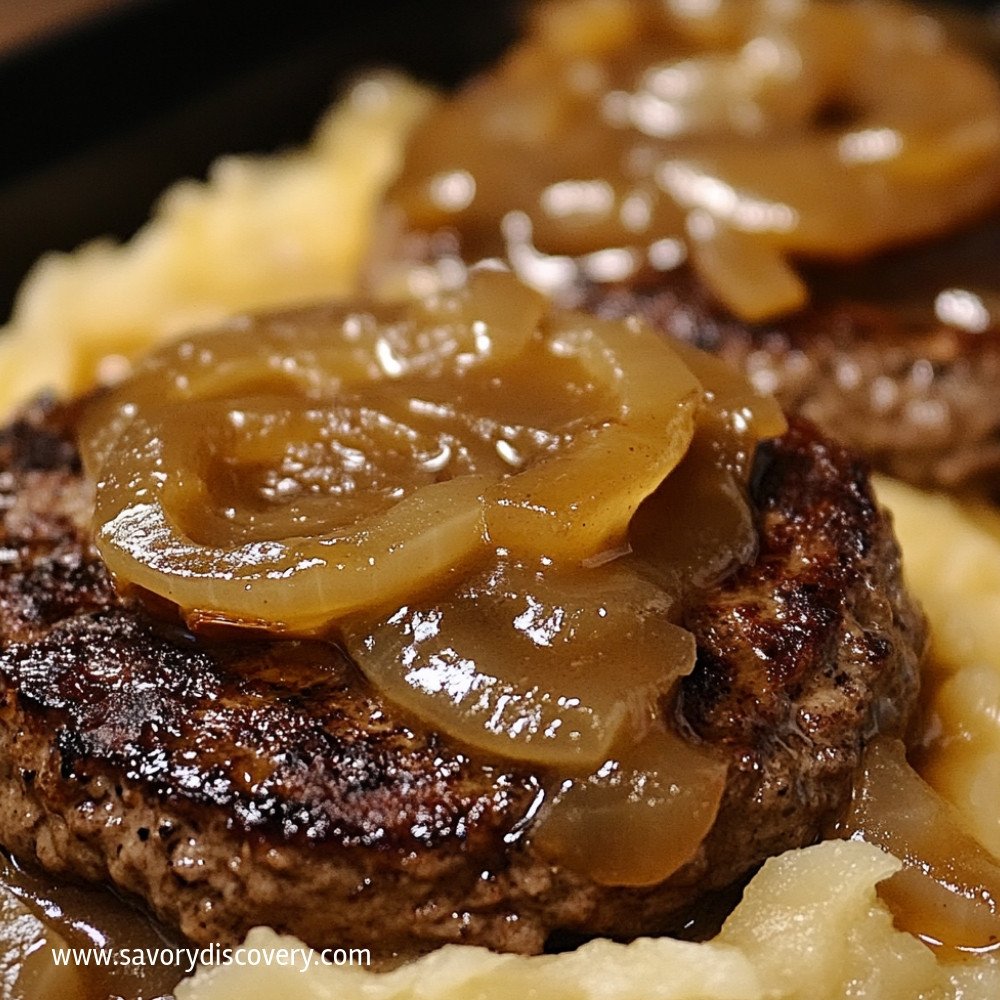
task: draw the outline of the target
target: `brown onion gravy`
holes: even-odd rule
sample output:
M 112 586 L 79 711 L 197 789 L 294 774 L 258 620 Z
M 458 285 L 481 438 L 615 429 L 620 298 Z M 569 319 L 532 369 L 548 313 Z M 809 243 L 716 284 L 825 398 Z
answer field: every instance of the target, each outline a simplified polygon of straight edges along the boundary
M 50 954 L 53 948 L 89 949 L 92 955 L 101 950 L 127 951 L 133 959 L 138 948 L 146 959 L 163 949 L 185 948 L 187 943 L 177 933 L 160 924 L 139 907 L 102 887 L 53 880 L 50 876 L 27 869 L 5 855 L 0 855 L 0 905 L 4 919 L 0 923 L 0 944 L 5 954 L 5 984 L 16 991 L 6 995 L 42 1000 L 103 1000 L 119 996 L 129 1000 L 152 1000 L 170 995 L 188 967 L 172 961 L 138 961 L 102 966 L 80 962 L 56 965 Z M 18 970 L 10 966 L 14 954 L 25 955 Z
M 548 3 L 537 10 L 532 31 L 495 71 L 472 82 L 436 110 L 410 140 L 406 166 L 390 197 L 407 231 L 455 233 L 464 259 L 503 255 L 526 281 L 563 295 L 576 284 L 650 280 L 687 262 L 723 305 L 745 321 L 763 321 L 801 307 L 814 289 L 814 277 L 797 269 L 803 261 L 855 261 L 952 230 L 995 207 L 1000 179 L 1000 86 L 992 70 L 954 42 L 941 24 L 904 4 L 813 1 L 805 4 L 648 4 L 638 0 L 610 0 L 604 3 Z M 935 305 L 943 323 L 978 325 L 997 303 L 994 297 L 949 282 L 936 290 Z
M 417 228 L 452 225 L 461 230 L 466 254 L 506 253 L 519 246 L 528 253 L 527 275 L 547 266 L 551 274 L 609 281 L 642 268 L 670 269 L 689 257 L 694 240 L 688 221 L 655 183 L 648 164 L 659 148 L 654 92 L 634 88 L 635 108 L 627 112 L 641 123 L 649 115 L 644 138 L 632 145 L 623 170 L 619 125 L 601 123 L 596 138 L 592 114 L 572 111 L 587 127 L 555 157 L 541 156 L 533 144 L 530 160 L 512 170 L 509 158 L 493 156 L 489 143 L 474 149 L 466 135 L 479 95 L 460 103 L 463 141 L 456 146 L 451 117 L 443 117 L 415 143 L 407 173 L 394 196 Z M 341 513 L 356 519 L 371 511 L 373 496 L 387 508 L 398 499 L 394 477 L 420 463 L 420 484 L 434 482 L 441 438 L 410 436 L 403 427 L 411 407 L 396 410 L 386 397 L 375 392 L 365 403 L 390 421 L 355 419 L 362 407 L 355 408 L 335 466 L 320 439 L 336 418 L 305 416 L 300 422 L 261 421 L 260 453 L 240 452 L 238 439 L 231 440 L 239 461 L 215 463 L 202 479 L 206 493 L 187 500 L 176 509 L 196 541 L 227 545 L 233 523 L 257 540 L 267 539 L 278 517 L 322 525 L 331 495 L 342 499 Z M 696 376 L 714 392 L 679 463 L 648 496 L 639 499 L 620 549 L 609 547 L 597 555 L 609 559 L 610 571 L 595 565 L 593 575 L 607 581 L 625 574 L 632 594 L 666 593 L 671 607 L 684 599 L 686 587 L 705 586 L 754 556 L 754 539 L 743 487 L 754 440 L 778 431 L 780 422 L 765 407 L 758 427 L 753 427 L 760 403 L 734 378 L 724 387 L 721 371 L 684 356 Z M 459 458 L 468 474 L 532 464 L 564 443 L 559 438 L 593 426 L 593 414 L 610 405 L 607 392 L 556 357 L 545 361 L 559 374 L 543 376 L 531 357 L 511 385 L 506 374 L 476 391 L 494 393 L 500 408 L 484 423 L 471 420 L 448 392 L 442 400 L 424 391 L 420 398 L 467 443 Z M 2 882 L 48 927 L 72 944 L 106 941 L 121 947 L 157 947 L 174 939 L 104 890 L 59 886 L 8 865 Z M 616 823 L 632 777 L 649 768 L 650 746 L 658 768 L 665 752 L 655 744 L 672 735 L 653 726 L 646 741 L 627 753 L 614 746 L 616 766 L 606 781 L 570 767 L 564 805 L 541 835 L 542 848 L 570 864 L 585 865 L 578 845 L 604 822 Z M 474 601 L 499 606 L 520 594 L 525 609 L 546 609 L 520 631 L 555 620 L 567 607 L 557 575 L 541 562 L 505 564 L 502 559 L 492 566 L 473 560 L 469 567 Z M 599 62 L 606 55 L 581 21 L 580 34 L 567 36 L 584 51 L 559 52 L 559 41 L 542 65 L 548 71 L 551 59 L 574 72 L 550 77 L 576 94 L 607 96 L 663 57 L 653 46 L 631 46 L 627 63 L 613 65 L 610 78 L 601 76 Z M 943 287 L 931 307 L 947 322 L 993 325 L 999 293 L 991 276 L 977 273 L 953 284 L 966 298 L 942 299 Z M 138 980 L 127 974 L 96 978 L 80 975 L 77 986 L 63 985 L 61 996 L 98 997 L 117 991 L 151 997 L 174 987 L 178 970 L 147 971 Z M 499 123 L 513 131 L 526 129 L 543 142 L 577 96 L 545 105 L 530 94 L 537 71 L 524 57 L 513 71 L 514 83 L 537 117 Z M 658 880 L 681 860 L 668 854 L 652 872 L 637 871 L 628 856 L 609 859 L 610 871 L 595 871 L 593 877 L 624 885 Z M 401 610 L 396 606 L 377 619 L 348 617 L 344 641 L 365 644 Z M 252 388 L 279 396 L 299 374 L 308 381 L 309 359 L 303 356 L 297 372 L 274 370 Z M 773 296 L 764 311 L 801 294 L 779 267 L 764 273 Z M 692 818 L 687 840 L 696 844 L 705 829 L 705 810 L 685 796 L 676 806 Z M 547 411 L 528 421 L 503 410 L 519 396 Z M 710 786 L 719 779 L 710 759 L 696 755 L 684 766 L 705 769 L 699 780 Z M 482 736 L 467 719 L 455 729 L 454 738 L 481 746 Z M 191 514 L 206 495 L 216 518 L 205 523 Z M 752 429 L 738 435 L 730 416 L 744 407 Z M 594 166 L 583 180 L 559 165 L 584 161 Z M 269 628 L 274 624 L 239 610 L 231 620 Z M 809 269 L 809 286 L 822 295 L 826 272 Z M 423 593 L 432 606 L 442 603 L 436 583 L 429 580 Z M 675 55 L 689 57 L 703 40 L 687 39 Z M 363 459 L 372 448 L 388 458 L 377 468 Z M 891 284 L 862 288 L 862 294 L 892 295 Z M 603 37 L 629 36 L 625 17 Z M 678 528 L 669 540 L 657 529 L 668 517 Z M 297 494 L 297 506 L 282 510 L 282 492 Z M 188 607 L 194 625 L 211 611 Z M 636 853 L 656 864 L 657 854 L 643 845 Z M 524 215 L 506 221 L 512 205 L 523 205 Z M 551 396 L 544 389 L 551 379 L 565 392 Z M 513 173 L 523 187 L 513 195 L 507 187 Z M 829 248 L 831 256 L 850 253 L 834 240 Z M 714 248 L 722 245 L 714 229 L 704 240 Z M 519 583 L 494 570 L 512 566 Z M 722 51 L 734 51 L 733 38 L 722 37 Z M 970 181 L 970 201 L 980 201 L 979 189 Z M 703 263 L 707 272 L 718 275 L 718 263 Z M 907 261 L 902 270 L 905 285 L 912 275 Z M 691 748 L 674 746 L 667 752 L 682 755 Z M 368 495 L 365 505 L 356 506 L 360 489 Z M 469 201 L 469 176 L 478 199 Z M 970 256 L 974 264 L 985 259 L 978 251 Z M 838 283 L 845 272 L 837 269 L 831 281 Z M 399 361 L 391 349 L 382 361 Z M 297 434 L 297 448 L 284 447 Z M 558 269 L 570 257 L 573 267 Z
M 756 441 L 784 431 L 781 410 L 720 363 L 687 347 L 676 351 L 637 321 L 610 322 L 556 308 L 503 272 L 477 271 L 466 288 L 400 307 L 355 306 L 284 314 L 185 339 L 140 364 L 132 377 L 95 403 L 83 422 L 82 451 L 96 489 L 96 543 L 119 582 L 176 607 L 194 631 L 236 627 L 252 638 L 322 636 L 343 646 L 382 695 L 430 727 L 484 755 L 530 763 L 561 789 L 532 828 L 539 851 L 613 885 L 659 883 L 692 856 L 714 820 L 724 785 L 726 765 L 664 724 L 660 706 L 695 662 L 694 638 L 677 624 L 685 602 L 755 555 L 757 532 L 744 490 Z M 619 858 L 598 863 L 585 844 L 606 825 L 628 829 Z M 664 850 L 651 849 L 663 824 L 674 831 Z M 632 794 L 635 781 L 651 789 L 644 799 Z M 630 684 L 621 684 L 622 663 L 629 664 Z

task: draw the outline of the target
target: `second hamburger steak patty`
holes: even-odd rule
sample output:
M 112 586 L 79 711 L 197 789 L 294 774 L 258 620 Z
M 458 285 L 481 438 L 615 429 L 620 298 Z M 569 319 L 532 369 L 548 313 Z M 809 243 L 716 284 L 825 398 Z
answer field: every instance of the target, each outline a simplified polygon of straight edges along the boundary
M 805 309 L 769 323 L 743 323 L 722 309 L 688 266 L 631 287 L 589 286 L 585 307 L 613 318 L 641 313 L 656 329 L 716 354 L 747 374 L 761 391 L 775 394 L 786 411 L 799 413 L 889 474 L 926 487 L 974 490 L 1000 496 L 1000 400 L 995 389 L 1000 379 L 1000 328 L 973 291 L 983 292 L 986 303 L 996 300 L 995 262 L 1000 254 L 1000 219 L 995 214 L 986 221 L 930 244 L 902 249 L 850 268 L 814 268 L 809 278 L 813 299 Z M 948 320 L 948 296 L 952 296 L 955 323 Z
M 608 888 L 537 858 L 530 843 L 530 819 L 544 789 L 541 777 L 515 764 L 490 765 L 414 725 L 363 682 L 355 666 L 331 646 L 319 643 L 209 644 L 156 620 L 117 595 L 87 536 L 91 497 L 73 443 L 74 409 L 36 406 L 0 434 L 0 842 L 16 855 L 55 874 L 106 881 L 137 896 L 194 942 L 232 942 L 262 922 L 319 946 L 366 945 L 379 958 L 459 941 L 519 952 L 539 952 L 554 930 L 624 937 L 675 929 L 705 893 L 738 881 L 771 854 L 814 842 L 846 807 L 862 748 L 875 732 L 901 732 L 915 704 L 924 621 L 902 585 L 898 550 L 887 517 L 874 502 L 864 468 L 802 421 L 759 452 L 751 487 L 761 540 L 757 559 L 702 595 L 683 620 L 698 642 L 698 661 L 675 706 L 682 725 L 726 755 L 730 771 L 718 820 L 696 857 L 663 884 L 648 888 Z

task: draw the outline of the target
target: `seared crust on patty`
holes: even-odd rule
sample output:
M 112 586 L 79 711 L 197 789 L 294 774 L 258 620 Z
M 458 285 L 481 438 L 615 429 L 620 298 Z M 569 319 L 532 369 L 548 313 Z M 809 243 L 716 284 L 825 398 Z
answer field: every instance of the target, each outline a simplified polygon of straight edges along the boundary
M 35 406 L 0 437 L 0 844 L 54 873 L 110 882 L 135 894 L 195 942 L 234 941 L 259 922 L 296 933 L 315 946 L 369 946 L 378 960 L 455 941 L 525 952 L 540 951 L 554 930 L 625 937 L 676 928 L 706 892 L 736 882 L 772 853 L 814 842 L 844 809 L 863 744 L 875 731 L 901 732 L 913 708 L 924 635 L 922 616 L 902 588 L 898 552 L 887 517 L 874 503 L 864 469 L 804 423 L 762 450 L 751 491 L 761 529 L 759 557 L 699 599 L 685 617 L 699 644 L 698 666 L 669 710 L 689 737 L 714 746 L 729 762 L 729 779 L 718 821 L 696 857 L 663 885 L 644 889 L 607 888 L 534 856 L 529 821 L 545 795 L 546 779 L 523 768 L 481 761 L 413 724 L 367 685 L 354 664 L 328 643 L 199 642 L 116 593 L 87 537 L 90 495 L 72 444 L 73 408 Z
M 584 307 L 612 317 L 641 313 L 657 329 L 718 355 L 747 374 L 760 390 L 775 394 L 786 410 L 803 416 L 885 472 L 921 486 L 984 492 L 1000 497 L 1000 330 L 997 315 L 970 315 L 968 328 L 947 324 L 935 313 L 936 296 L 953 292 L 977 309 L 965 288 L 1000 292 L 996 262 L 1000 256 L 1000 217 L 996 216 L 946 239 L 889 253 L 857 266 L 807 270 L 812 303 L 797 314 L 757 325 L 742 323 L 717 304 L 689 267 L 641 280 L 630 286 L 589 286 Z

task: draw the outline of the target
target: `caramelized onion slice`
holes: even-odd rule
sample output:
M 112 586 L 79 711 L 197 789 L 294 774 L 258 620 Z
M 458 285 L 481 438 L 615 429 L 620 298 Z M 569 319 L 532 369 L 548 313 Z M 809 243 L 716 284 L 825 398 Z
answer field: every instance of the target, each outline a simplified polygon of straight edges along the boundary
M 475 466 L 463 455 L 449 455 L 446 442 L 438 434 L 422 432 L 375 409 L 348 398 L 319 407 L 291 408 L 283 398 L 244 397 L 231 400 L 191 403 L 183 409 L 184 417 L 156 425 L 157 453 L 158 471 L 166 475 L 158 495 L 178 530 L 194 543 L 230 547 L 309 534 L 314 537 L 339 533 L 383 513 L 408 494 L 436 482 L 445 458 L 451 476 L 475 474 Z M 122 437 L 122 446 L 130 447 L 156 423 L 143 418 Z M 112 488 L 109 475 L 103 490 Z
M 741 233 L 720 224 L 705 212 L 693 212 L 688 223 L 689 244 L 692 262 L 703 280 L 723 305 L 733 314 L 753 323 L 800 309 L 808 301 L 808 288 L 782 253 L 756 235 Z
M 363 621 L 344 625 L 344 642 L 366 675 L 388 698 L 465 744 L 492 754 L 585 773 L 603 763 L 622 737 L 641 735 L 654 715 L 654 707 L 678 677 L 694 667 L 695 647 L 692 635 L 670 622 L 670 597 L 626 568 L 612 563 L 596 569 L 567 571 L 507 562 L 462 588 L 456 596 L 406 604 L 371 628 Z
M 678 407 L 684 408 L 701 399 L 702 386 L 674 348 L 636 317 L 616 322 L 602 320 L 584 313 L 555 313 L 547 326 L 549 352 L 557 356 L 577 359 L 597 384 L 608 386 L 618 403 L 617 420 L 638 432 L 660 435 L 671 434 Z
M 1000 864 L 966 831 L 956 811 L 917 776 L 907 763 L 901 741 L 879 737 L 867 749 L 860 779 L 845 826 L 847 833 L 881 847 L 903 861 L 905 868 L 880 886 L 880 893 L 892 909 L 898 925 L 932 945 L 968 951 L 992 948 L 1000 944 Z
M 695 588 L 709 588 L 740 565 L 753 561 L 758 548 L 758 531 L 742 477 L 721 465 L 716 441 L 699 432 L 681 463 L 650 497 L 640 505 L 628 528 L 628 547 L 643 573 L 669 592 L 683 596 Z
M 743 373 L 715 356 L 678 340 L 673 346 L 679 356 L 705 388 L 705 411 L 699 421 L 699 427 L 706 431 L 733 470 L 746 476 L 756 446 L 760 440 L 782 436 L 788 428 L 787 420 L 777 400 L 772 396 L 758 391 Z
M 524 555 L 541 555 L 555 558 L 584 559 L 620 544 L 638 504 L 653 492 L 684 456 L 694 433 L 695 421 L 704 398 L 703 388 L 674 350 L 643 326 L 631 323 L 608 323 L 580 314 L 573 314 L 549 324 L 549 350 L 558 356 L 576 358 L 599 384 L 610 387 L 618 407 L 609 425 L 580 434 L 565 450 L 518 475 L 498 481 L 487 495 L 486 523 L 492 543 Z
M 548 306 L 546 299 L 536 291 L 515 280 L 505 271 L 479 267 L 469 271 L 467 283 L 460 288 L 415 301 L 408 309 L 409 329 L 393 332 L 394 345 L 405 356 L 412 351 L 414 342 L 420 349 L 425 345 L 454 344 L 449 353 L 461 370 L 476 365 L 486 365 L 492 368 L 510 363 L 523 353 L 530 339 L 536 335 Z M 429 366 L 429 374 L 435 374 L 433 367 Z
M 131 465 L 106 467 L 96 501 L 97 543 L 110 570 L 115 576 L 176 603 L 194 621 L 206 615 L 215 621 L 266 625 L 273 630 L 306 633 L 327 626 L 331 619 L 362 607 L 383 606 L 448 575 L 483 550 L 482 494 L 486 483 L 481 477 L 469 476 L 424 486 L 388 509 L 334 531 L 313 535 L 305 533 L 219 545 L 198 543 L 185 534 L 169 512 L 183 504 L 164 502 L 164 492 L 184 490 L 184 472 L 165 464 L 164 431 L 154 423 L 137 417 L 120 438 L 119 447 L 142 460 Z M 128 482 L 116 481 L 119 475 L 129 476 Z
M 645 574 L 672 593 L 682 595 L 694 588 L 708 588 L 739 565 L 752 561 L 757 552 L 758 532 L 747 494 L 747 482 L 758 441 L 783 434 L 788 424 L 776 400 L 753 391 L 745 376 L 717 358 L 679 341 L 673 346 L 705 388 L 705 404 L 698 417 L 696 433 L 681 463 L 639 507 L 628 528 L 628 545 Z
M 661 239 L 684 238 L 686 216 L 692 264 L 714 295 L 741 319 L 756 322 L 802 306 L 808 291 L 792 267 L 799 258 L 852 261 L 899 245 L 936 236 L 992 209 L 1000 186 L 1000 84 L 991 68 L 950 44 L 942 28 L 907 4 L 840 0 L 800 2 L 653 3 L 648 0 L 609 0 L 543 8 L 536 27 L 489 77 L 478 79 L 433 111 L 411 137 L 405 167 L 390 197 L 413 229 L 457 231 L 468 259 L 505 253 L 525 279 L 548 289 L 589 279 L 619 281 L 622 268 L 613 265 L 605 278 L 588 270 L 587 257 L 602 252 L 643 260 Z M 461 197 L 447 197 L 449 178 L 462 178 Z M 699 235 L 699 219 L 715 228 L 711 236 Z M 601 37 L 601 44 L 573 41 Z
M 641 435 L 616 425 L 583 434 L 561 453 L 514 477 L 499 480 L 487 491 L 486 526 L 492 543 L 520 554 L 581 561 L 621 546 L 631 519 L 642 500 L 651 494 L 683 457 L 694 429 L 694 399 L 685 406 L 677 407 L 674 431 L 664 438 Z
M 677 465 L 690 443 L 705 392 L 681 359 L 650 329 L 631 322 L 611 323 L 553 309 L 505 272 L 479 271 L 466 289 L 400 307 L 307 311 L 250 322 L 250 328 L 193 336 L 152 356 L 124 383 L 94 405 L 84 420 L 80 449 L 97 485 L 95 540 L 116 576 L 179 606 L 190 620 L 244 621 L 309 632 L 366 606 L 378 612 L 409 594 L 421 594 L 493 544 L 521 557 L 584 561 L 620 546 L 635 509 Z
M 503 366 L 519 356 L 536 335 L 547 304 L 542 296 L 502 272 L 476 269 L 462 288 L 401 305 L 326 305 L 253 317 L 239 317 L 219 329 L 204 331 L 163 346 L 142 359 L 123 386 L 91 402 L 82 416 L 80 436 L 85 463 L 95 478 L 103 462 L 116 450 L 118 437 L 140 410 L 184 405 L 203 400 L 229 400 L 250 396 L 285 396 L 292 400 L 319 403 L 368 386 L 416 377 L 438 378 L 447 370 L 489 369 Z
M 436 377 L 446 370 L 504 365 L 521 354 L 538 329 L 547 306 L 543 296 L 502 272 L 482 268 L 470 270 L 467 283 L 460 288 L 400 304 L 330 304 L 236 319 L 215 330 L 204 331 L 161 347 L 140 362 L 128 381 L 128 395 L 133 404 L 178 402 L 271 392 L 321 399 L 358 386 L 416 376 Z
M 716 818 L 725 786 L 727 767 L 723 760 L 690 743 L 659 722 L 639 744 L 629 744 L 587 778 L 569 781 L 540 819 L 532 834 L 532 846 L 544 857 L 583 874 L 604 885 L 647 887 L 662 882 L 694 857 Z

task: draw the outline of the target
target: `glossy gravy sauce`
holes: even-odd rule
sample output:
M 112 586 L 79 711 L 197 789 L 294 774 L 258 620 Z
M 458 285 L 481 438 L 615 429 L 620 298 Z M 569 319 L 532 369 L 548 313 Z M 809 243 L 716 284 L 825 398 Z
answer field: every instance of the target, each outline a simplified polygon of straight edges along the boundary
M 0 854 L 0 949 L 3 953 L 3 995 L 31 1000 L 106 1000 L 110 997 L 123 997 L 127 1000 L 150 1000 L 170 996 L 177 983 L 188 971 L 187 964 L 150 960 L 151 954 L 186 946 L 186 941 L 134 905 L 101 887 L 52 881 L 52 877 L 26 869 L 4 854 Z M 52 957 L 53 949 L 125 950 L 131 960 L 120 964 L 103 966 L 72 961 L 57 965 Z M 144 960 L 134 960 L 139 949 Z
M 552 293 L 584 282 L 612 283 L 652 276 L 688 263 L 721 304 L 745 321 L 763 321 L 799 308 L 808 300 L 813 280 L 798 269 L 803 261 L 852 261 L 935 236 L 990 211 L 1000 190 L 1000 86 L 992 69 L 955 44 L 931 16 L 900 4 L 847 2 L 765 4 L 731 0 L 711 4 L 649 3 L 638 0 L 543 4 L 528 36 L 494 72 L 473 82 L 438 108 L 410 140 L 404 172 L 390 196 L 406 230 L 455 233 L 464 259 L 503 255 L 523 279 Z M 946 296 L 936 303 L 946 322 L 963 320 L 976 306 Z
M 868 746 L 849 812 L 840 831 L 878 845 L 904 862 L 904 868 L 879 886 L 879 894 L 891 908 L 897 926 L 916 935 L 935 951 L 953 961 L 967 955 L 1000 950 L 1000 864 L 966 830 L 958 811 L 934 792 L 907 764 L 903 743 L 880 736 Z

